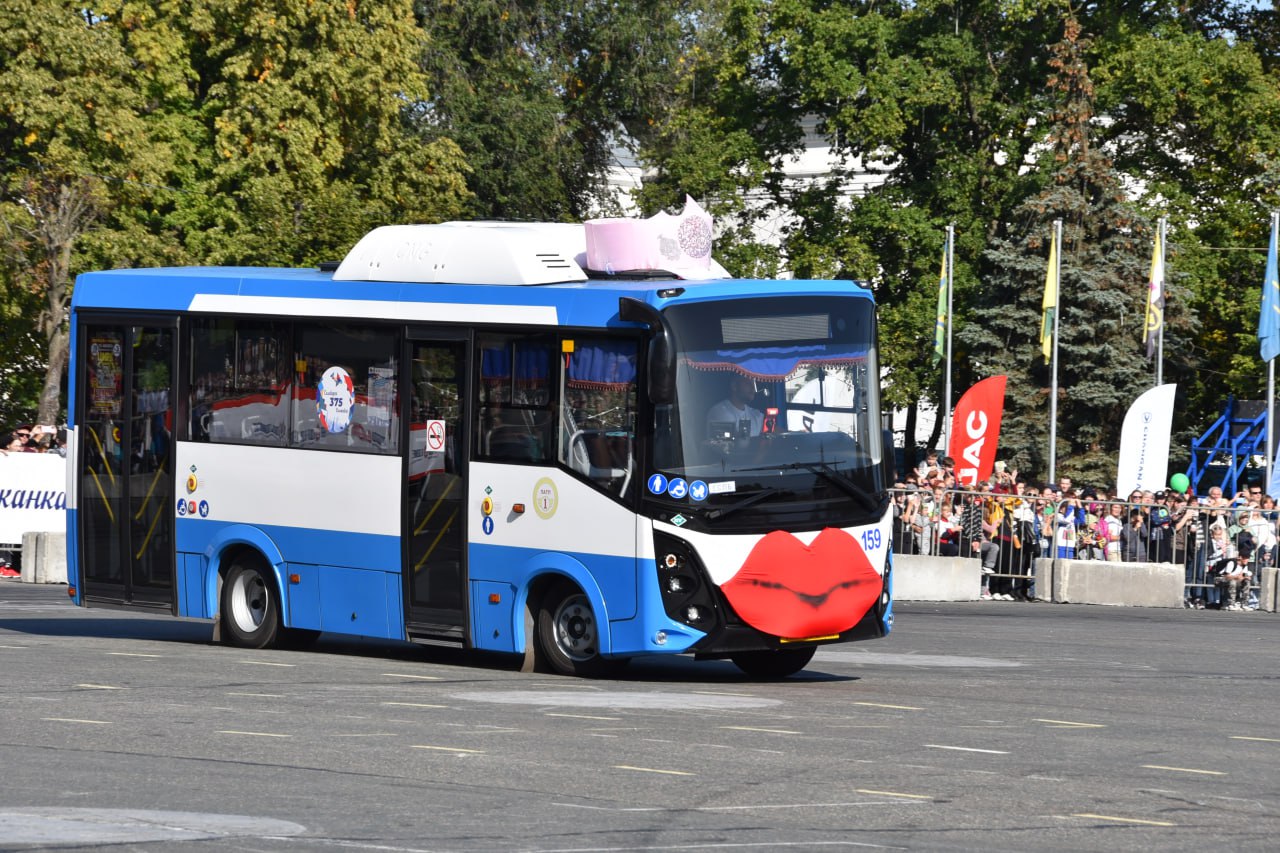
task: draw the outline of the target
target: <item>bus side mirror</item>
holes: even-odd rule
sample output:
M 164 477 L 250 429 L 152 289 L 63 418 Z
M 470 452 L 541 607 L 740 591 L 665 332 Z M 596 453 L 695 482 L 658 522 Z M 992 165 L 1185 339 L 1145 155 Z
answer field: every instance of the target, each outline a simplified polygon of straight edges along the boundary
M 675 355 L 672 332 L 663 314 L 647 303 L 630 297 L 619 298 L 619 318 L 624 321 L 641 323 L 647 326 L 650 332 L 646 379 L 649 399 L 654 405 L 664 405 L 674 402 L 675 380 Z

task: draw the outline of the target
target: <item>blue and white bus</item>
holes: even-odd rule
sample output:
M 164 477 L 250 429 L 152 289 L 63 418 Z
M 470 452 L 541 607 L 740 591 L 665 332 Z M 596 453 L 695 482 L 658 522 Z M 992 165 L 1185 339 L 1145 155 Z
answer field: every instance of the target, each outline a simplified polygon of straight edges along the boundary
M 874 301 L 868 290 L 850 281 L 787 280 L 683 279 L 659 272 L 616 275 L 585 270 L 584 225 L 448 224 L 375 228 L 338 265 L 318 269 L 186 268 L 91 271 L 76 280 L 71 320 L 68 552 L 72 598 L 79 605 L 143 610 L 212 620 L 220 640 L 253 649 L 332 632 L 518 654 L 542 671 L 598 676 L 633 656 L 680 654 L 730 659 L 750 675 L 783 676 L 805 667 L 820 644 L 882 637 L 892 626 L 889 486 L 892 461 L 881 432 Z

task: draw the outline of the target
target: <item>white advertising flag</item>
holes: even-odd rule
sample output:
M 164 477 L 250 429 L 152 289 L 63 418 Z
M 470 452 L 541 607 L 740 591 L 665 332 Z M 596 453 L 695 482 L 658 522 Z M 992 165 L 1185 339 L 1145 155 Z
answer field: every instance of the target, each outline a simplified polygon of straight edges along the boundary
M 1119 453 L 1116 495 L 1126 496 L 1135 490 L 1157 491 L 1166 487 L 1171 427 L 1176 384 L 1171 383 L 1155 387 L 1140 395 L 1130 407 L 1123 422 Z

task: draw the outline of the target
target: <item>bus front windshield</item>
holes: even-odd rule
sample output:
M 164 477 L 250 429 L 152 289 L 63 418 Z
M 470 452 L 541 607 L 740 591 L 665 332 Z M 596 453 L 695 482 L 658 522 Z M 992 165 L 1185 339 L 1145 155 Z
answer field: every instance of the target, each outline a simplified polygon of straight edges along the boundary
M 675 305 L 666 310 L 676 349 L 676 402 L 657 409 L 654 466 L 669 482 L 685 481 L 695 508 L 705 509 L 711 518 L 746 501 L 777 512 L 797 503 L 831 506 L 816 515 L 829 518 L 879 512 L 884 488 L 874 310 L 870 299 L 836 295 L 735 300 Z

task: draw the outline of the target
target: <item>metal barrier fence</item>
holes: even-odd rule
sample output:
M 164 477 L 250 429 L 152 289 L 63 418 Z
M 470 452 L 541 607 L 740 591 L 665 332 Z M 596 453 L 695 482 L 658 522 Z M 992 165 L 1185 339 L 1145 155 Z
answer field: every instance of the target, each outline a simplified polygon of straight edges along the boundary
M 891 490 L 894 516 L 892 545 L 896 553 L 970 557 L 983 560 L 984 597 L 1023 598 L 1031 596 L 1031 564 L 1036 557 L 1175 564 L 1184 567 L 1186 606 L 1238 609 L 1256 607 L 1261 568 L 1277 565 L 1280 511 L 1252 506 L 1210 506 L 1195 499 L 1139 502 L 1074 499 L 1061 500 L 1012 494 L 908 487 Z

